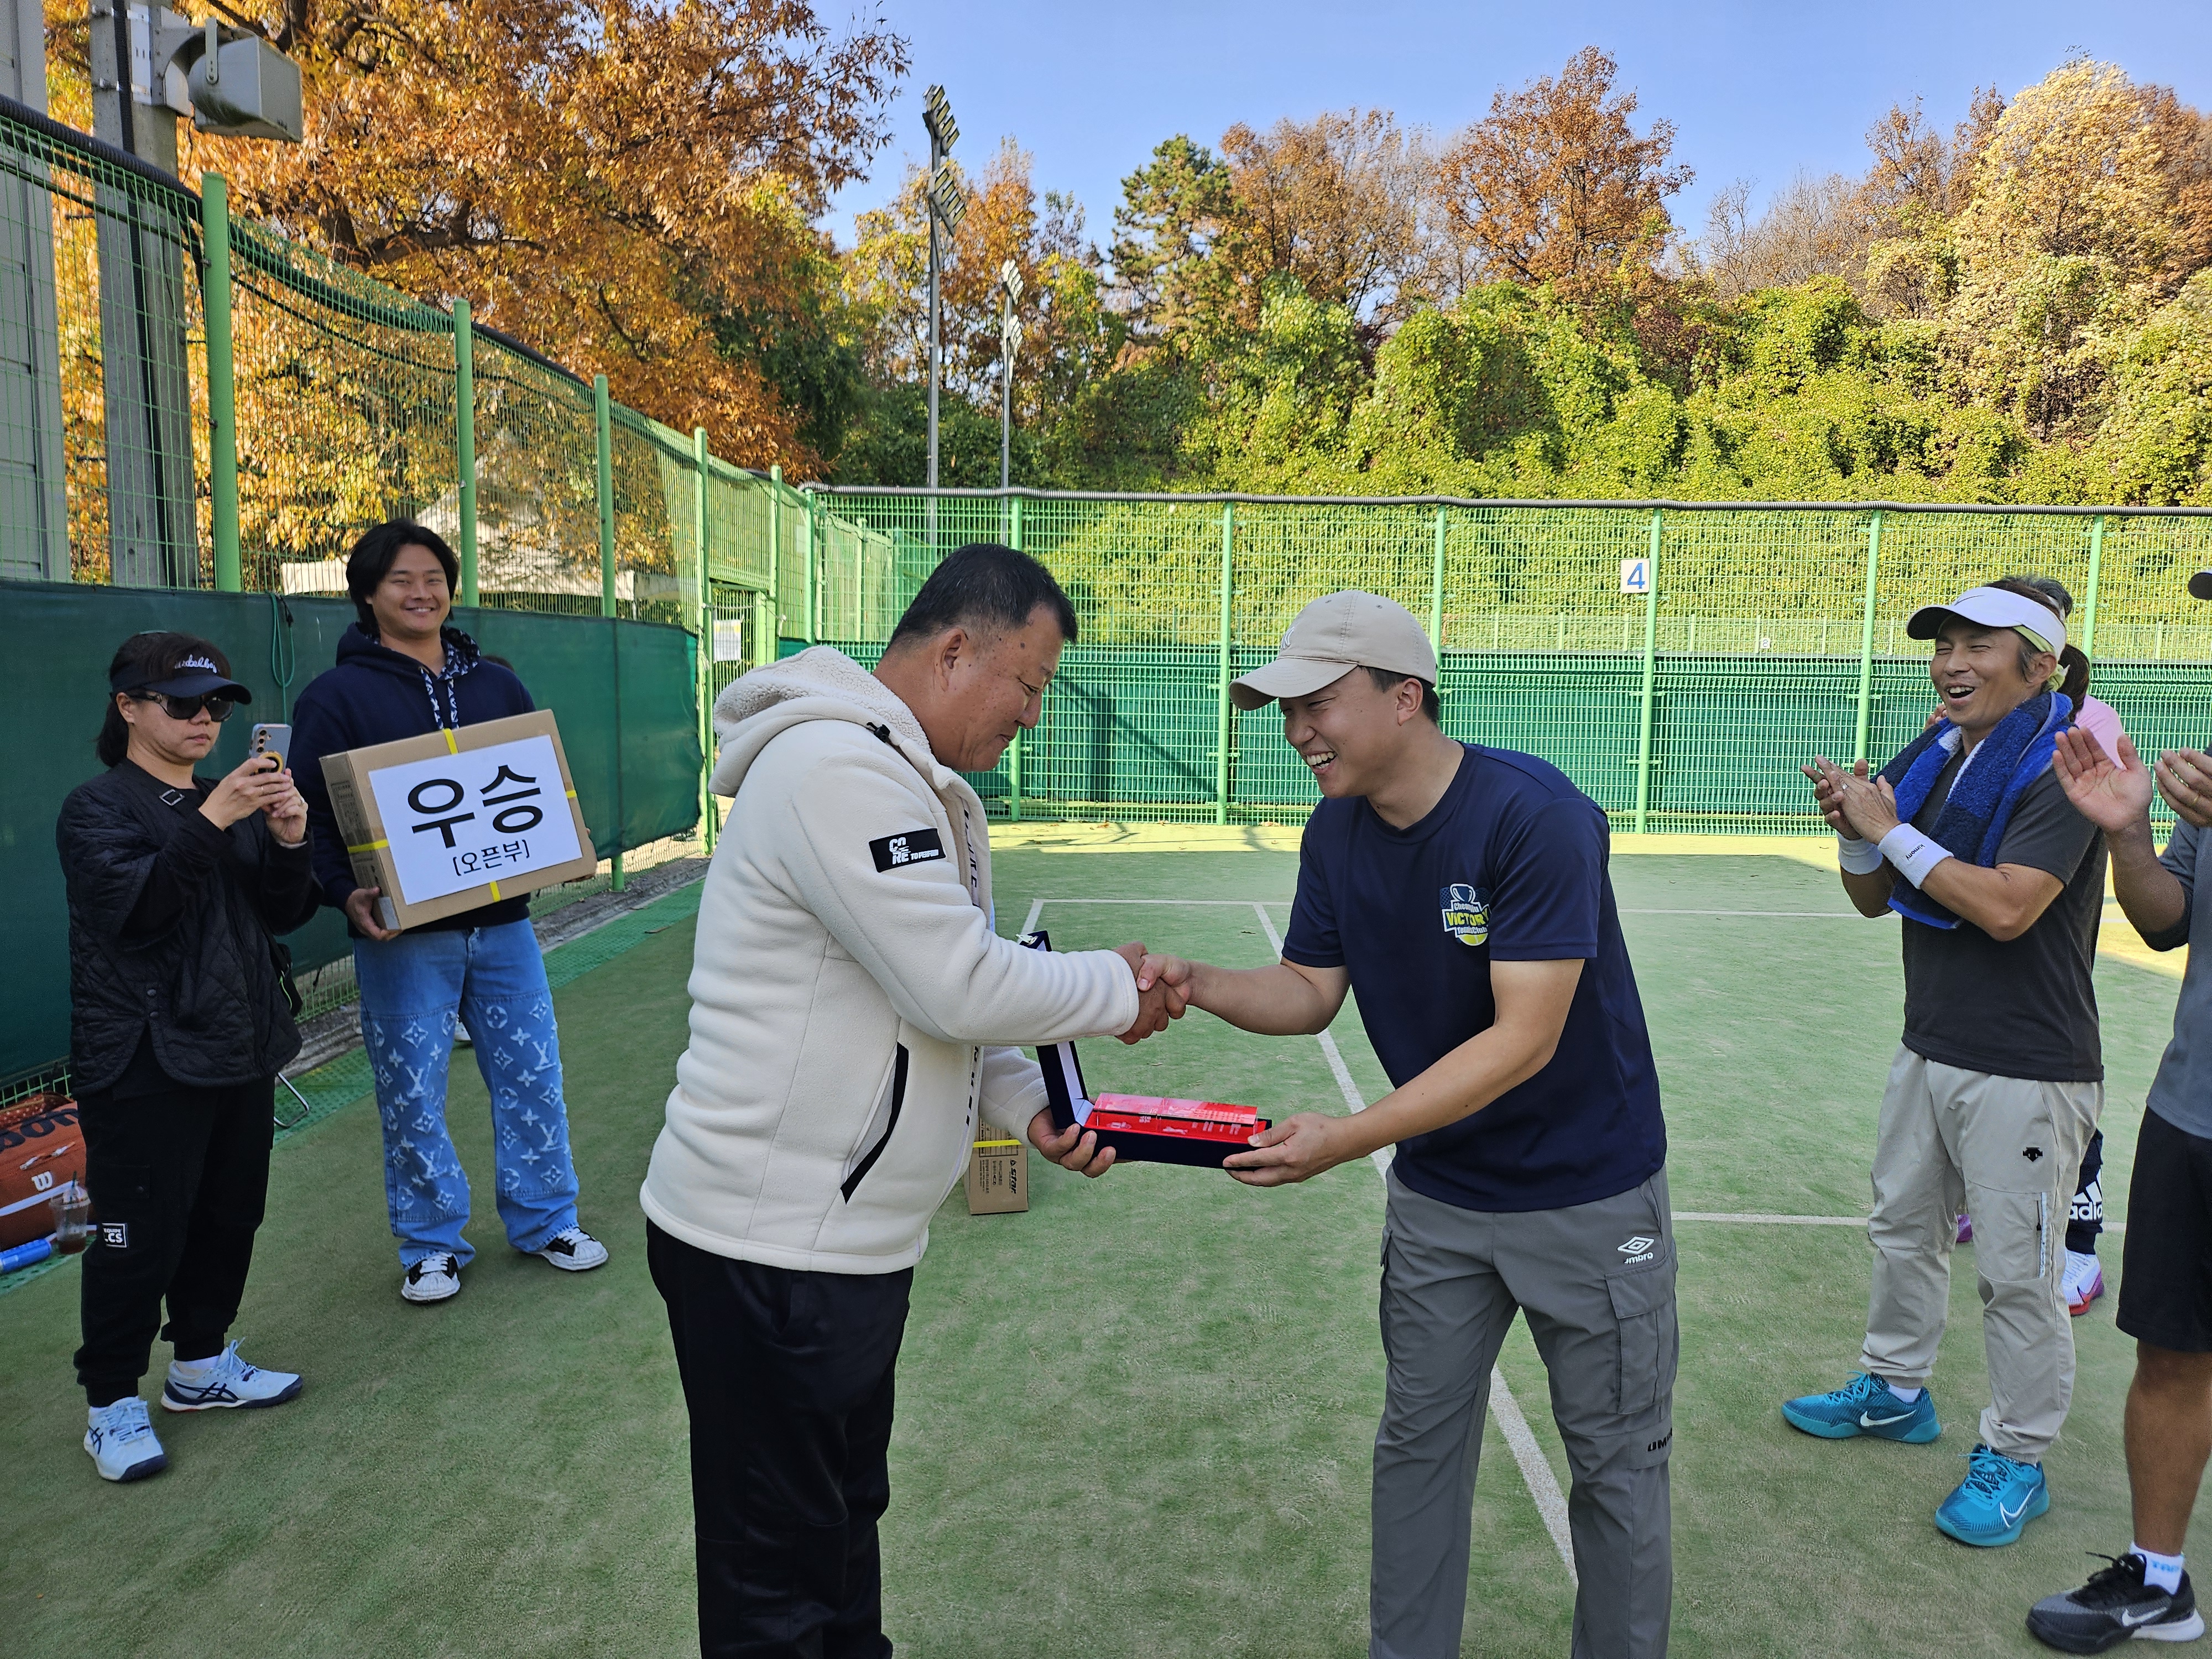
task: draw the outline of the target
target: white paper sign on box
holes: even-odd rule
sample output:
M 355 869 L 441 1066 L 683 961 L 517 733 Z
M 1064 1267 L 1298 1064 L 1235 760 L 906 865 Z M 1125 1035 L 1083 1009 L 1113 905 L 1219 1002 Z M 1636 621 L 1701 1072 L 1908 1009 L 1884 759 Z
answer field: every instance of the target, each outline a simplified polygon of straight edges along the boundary
M 580 851 L 550 738 L 538 736 L 374 770 L 368 775 L 404 902 L 417 903 L 579 858 Z

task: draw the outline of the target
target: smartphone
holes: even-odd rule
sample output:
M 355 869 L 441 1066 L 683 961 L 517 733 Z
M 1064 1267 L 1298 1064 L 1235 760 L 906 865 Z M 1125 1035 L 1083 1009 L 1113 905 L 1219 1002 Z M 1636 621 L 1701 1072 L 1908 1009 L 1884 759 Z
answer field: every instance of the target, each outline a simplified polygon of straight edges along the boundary
M 250 734 L 249 758 L 269 755 L 273 756 L 279 761 L 279 770 L 288 764 L 292 733 L 289 725 L 263 723 L 253 726 Z

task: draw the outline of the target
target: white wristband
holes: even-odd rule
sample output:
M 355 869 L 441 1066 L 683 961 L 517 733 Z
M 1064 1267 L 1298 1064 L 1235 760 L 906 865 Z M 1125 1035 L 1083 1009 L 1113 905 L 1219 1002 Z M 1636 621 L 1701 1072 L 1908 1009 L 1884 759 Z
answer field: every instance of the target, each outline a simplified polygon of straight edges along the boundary
M 1882 837 L 1878 846 L 1882 854 L 1916 887 L 1923 887 L 1926 877 L 1942 862 L 1954 855 L 1910 824 L 1901 823 Z
M 1839 868 L 1849 874 L 1869 875 L 1881 868 L 1884 861 L 1882 852 L 1877 844 L 1865 840 L 1847 836 L 1838 833 L 1837 836 Z

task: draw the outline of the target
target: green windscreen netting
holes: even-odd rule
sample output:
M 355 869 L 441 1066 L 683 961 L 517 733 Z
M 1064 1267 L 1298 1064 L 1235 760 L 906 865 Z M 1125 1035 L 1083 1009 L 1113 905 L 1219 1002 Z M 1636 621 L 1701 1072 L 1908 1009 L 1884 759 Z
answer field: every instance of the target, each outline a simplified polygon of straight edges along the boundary
M 784 587 L 785 635 L 835 641 L 870 659 L 906 602 L 945 551 L 973 539 L 1006 540 L 1043 559 L 1072 596 L 1082 629 L 1048 699 L 1045 721 L 978 785 L 1009 816 L 1295 821 L 1317 797 L 1270 710 L 1224 715 L 1224 682 L 1268 659 L 1283 629 L 1308 599 L 1346 586 L 1386 594 L 1414 613 L 1438 641 L 1445 726 L 1457 737 L 1536 753 L 1559 765 L 1624 824 L 1652 830 L 1792 833 L 1820 830 L 1797 766 L 1815 752 L 1888 757 L 1920 730 L 1932 702 L 1923 646 L 1904 635 L 1912 609 L 2007 573 L 2056 576 L 2076 599 L 2070 631 L 2097 659 L 2091 691 L 2113 704 L 2144 749 L 2212 741 L 2212 610 L 2187 597 L 2187 574 L 2212 562 L 2212 515 L 2182 512 L 1910 510 L 1868 507 L 1353 501 L 899 492 L 813 490 L 799 592 Z

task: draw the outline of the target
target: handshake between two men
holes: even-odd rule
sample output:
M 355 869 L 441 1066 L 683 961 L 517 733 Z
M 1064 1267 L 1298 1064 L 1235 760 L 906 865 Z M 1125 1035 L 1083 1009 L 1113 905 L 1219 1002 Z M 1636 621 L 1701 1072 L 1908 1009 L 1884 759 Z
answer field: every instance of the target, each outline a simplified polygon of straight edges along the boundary
M 1249 1149 L 1226 1156 L 1221 1167 L 1246 1185 L 1267 1187 L 1304 1182 L 1334 1167 L 1456 1121 L 1544 1070 L 1554 1055 L 1585 966 L 1582 958 L 1492 962 L 1488 974 L 1496 1019 L 1379 1101 L 1349 1115 L 1302 1111 L 1252 1134 Z M 1310 1036 L 1328 1030 L 1350 993 L 1351 972 L 1344 966 L 1314 967 L 1284 960 L 1257 969 L 1231 969 L 1151 951 L 1133 941 L 1117 949 L 1135 975 L 1140 1000 L 1138 1017 L 1120 1039 L 1133 1045 L 1194 1006 L 1257 1036 Z M 1029 1128 L 1031 1143 L 1063 1166 L 1095 1177 L 1111 1167 L 1115 1152 L 1078 1123 L 1059 1131 L 1048 1109 L 1036 1114 Z

